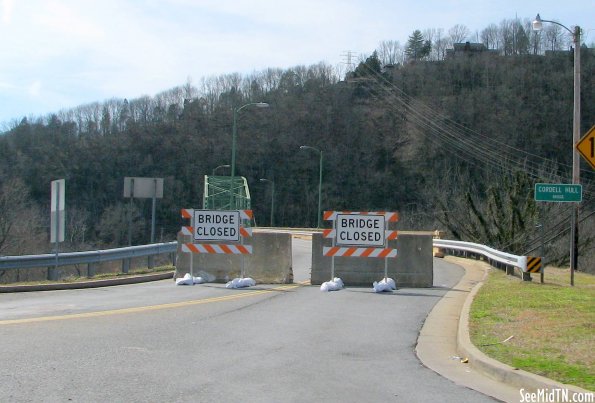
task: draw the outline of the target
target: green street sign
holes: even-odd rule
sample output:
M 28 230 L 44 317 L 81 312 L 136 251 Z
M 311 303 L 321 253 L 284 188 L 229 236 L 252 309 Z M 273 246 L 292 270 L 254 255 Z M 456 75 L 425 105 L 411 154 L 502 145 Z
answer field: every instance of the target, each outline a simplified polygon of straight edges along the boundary
M 536 183 L 535 186 L 535 201 L 556 202 L 582 202 L 582 185 L 578 184 L 558 184 Z

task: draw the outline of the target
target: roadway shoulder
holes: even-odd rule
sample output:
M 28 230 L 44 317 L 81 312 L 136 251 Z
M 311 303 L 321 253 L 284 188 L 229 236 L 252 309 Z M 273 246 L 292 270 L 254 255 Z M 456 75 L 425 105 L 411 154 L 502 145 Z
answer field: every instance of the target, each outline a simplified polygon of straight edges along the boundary
M 89 279 L 84 281 L 52 283 L 46 284 L 16 285 L 6 285 L 0 286 L 0 293 L 28 292 L 39 291 L 61 290 L 102 287 L 120 285 L 147 282 L 173 278 L 173 271 L 166 272 L 156 273 L 117 278 L 97 280 Z
M 461 266 L 465 269 L 465 273 L 458 283 L 450 290 L 444 296 L 435 306 L 427 317 L 419 335 L 416 348 L 416 353 L 421 362 L 427 367 L 457 384 L 465 386 L 502 401 L 512 402 L 519 399 L 519 390 L 509 385 L 492 379 L 471 365 L 471 361 L 464 363 L 466 357 L 462 357 L 458 350 L 458 326 L 462 318 L 462 312 L 463 306 L 471 290 L 477 284 L 483 280 L 484 270 L 479 266 L 474 269 L 465 266 L 458 261 L 452 262 Z

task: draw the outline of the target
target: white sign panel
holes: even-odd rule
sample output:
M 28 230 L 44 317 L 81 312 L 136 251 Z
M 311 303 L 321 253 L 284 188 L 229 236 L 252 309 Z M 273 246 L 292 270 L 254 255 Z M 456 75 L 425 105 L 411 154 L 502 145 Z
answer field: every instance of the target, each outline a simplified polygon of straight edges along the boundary
M 240 240 L 240 211 L 199 210 L 194 210 L 194 219 L 193 223 L 194 229 L 194 240 L 199 241 L 211 241 L 215 240 L 236 241 Z
M 336 221 L 336 245 L 342 245 L 365 246 L 384 246 L 385 242 L 385 219 L 384 215 L 341 214 L 338 214 Z
M 59 180 L 55 180 L 51 182 L 51 205 L 50 228 L 50 243 L 64 242 L 65 216 L 64 212 L 65 208 L 65 182 L 64 178 Z
M 65 180 L 63 179 L 51 181 L 51 211 L 54 212 L 58 210 L 63 211 L 65 208 Z

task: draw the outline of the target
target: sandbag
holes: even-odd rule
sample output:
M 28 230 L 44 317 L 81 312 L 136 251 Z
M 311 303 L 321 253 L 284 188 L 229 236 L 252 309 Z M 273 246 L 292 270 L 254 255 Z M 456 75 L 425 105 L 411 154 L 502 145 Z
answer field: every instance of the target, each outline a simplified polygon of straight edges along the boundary
M 392 292 L 392 290 L 396 290 L 396 286 L 395 281 L 391 278 L 386 278 L 378 282 L 374 282 L 373 285 L 374 291 L 378 293 L 383 292 Z
M 339 278 L 335 277 L 332 281 L 325 282 L 321 285 L 320 290 L 325 292 L 332 291 L 336 291 L 341 289 L 345 286 L 344 285 L 343 281 Z
M 177 278 L 175 282 L 177 286 L 178 285 L 186 285 L 201 284 L 206 282 L 205 278 L 199 277 L 195 277 L 191 276 L 188 272 L 181 278 Z
M 248 277 L 244 278 L 236 278 L 228 282 L 225 287 L 228 288 L 241 288 L 248 287 L 256 285 L 256 281 L 251 278 Z

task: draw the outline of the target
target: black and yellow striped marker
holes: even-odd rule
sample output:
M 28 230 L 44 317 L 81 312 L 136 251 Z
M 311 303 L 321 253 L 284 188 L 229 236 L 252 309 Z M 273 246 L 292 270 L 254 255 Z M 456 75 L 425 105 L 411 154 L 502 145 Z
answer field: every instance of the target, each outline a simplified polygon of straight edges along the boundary
M 540 257 L 536 257 L 528 256 L 527 259 L 527 272 L 532 273 L 540 273 L 542 269 L 542 258 Z

